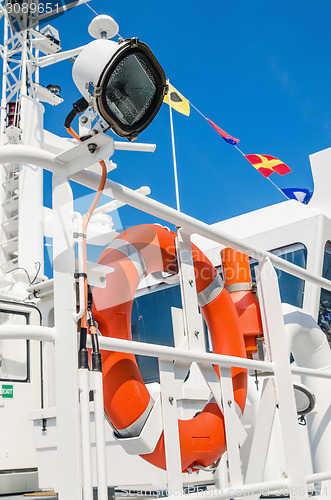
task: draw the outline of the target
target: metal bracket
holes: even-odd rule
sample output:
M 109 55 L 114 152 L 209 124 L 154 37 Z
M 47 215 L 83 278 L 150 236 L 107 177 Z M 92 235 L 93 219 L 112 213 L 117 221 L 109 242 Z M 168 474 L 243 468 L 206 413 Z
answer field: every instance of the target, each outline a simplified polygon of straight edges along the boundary
M 139 436 L 131 438 L 119 438 L 114 432 L 114 438 L 129 455 L 146 454 L 151 453 L 155 448 L 163 429 L 162 422 L 161 403 L 160 396 L 154 405 Z
M 96 87 L 92 82 L 88 82 L 87 84 L 86 82 L 86 87 L 88 91 L 91 96 L 96 98 L 101 96 L 101 87 Z
M 74 232 L 73 234 L 73 238 L 76 239 L 80 238 L 78 237 L 87 238 L 87 235 L 85 233 L 79 232 Z

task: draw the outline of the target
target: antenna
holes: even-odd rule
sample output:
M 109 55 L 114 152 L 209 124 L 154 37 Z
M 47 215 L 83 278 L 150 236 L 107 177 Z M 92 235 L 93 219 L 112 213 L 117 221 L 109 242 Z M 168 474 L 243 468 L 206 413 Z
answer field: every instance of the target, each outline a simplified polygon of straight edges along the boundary
M 88 28 L 88 33 L 89 31 L 90 36 L 96 39 L 110 39 L 117 35 L 119 31 L 119 27 L 116 21 L 111 17 L 107 15 L 99 15 L 93 19 Z

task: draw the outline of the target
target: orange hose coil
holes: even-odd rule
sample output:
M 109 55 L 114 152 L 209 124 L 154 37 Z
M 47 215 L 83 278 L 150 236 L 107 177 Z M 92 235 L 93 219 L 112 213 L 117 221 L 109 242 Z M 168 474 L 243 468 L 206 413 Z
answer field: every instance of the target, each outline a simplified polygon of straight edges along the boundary
M 257 351 L 256 337 L 263 336 L 263 330 L 259 305 L 258 298 L 256 294 L 251 291 L 252 280 L 248 256 L 231 248 L 227 247 L 221 251 L 223 274 L 225 286 L 229 289 L 231 297 L 235 305 L 238 315 L 245 342 L 247 357 L 251 358 L 253 353 Z M 237 291 L 235 288 L 237 285 Z
M 134 296 L 141 279 L 150 273 L 163 271 L 173 274 L 178 272 L 175 245 L 176 234 L 168 229 L 158 225 L 141 225 L 129 229 L 118 236 L 101 255 L 98 263 L 114 268 L 114 272 L 107 275 L 106 288 L 94 288 L 93 293 L 94 304 L 93 313 L 101 332 L 105 336 L 131 340 L 131 313 Z M 196 246 L 192 244 L 192 250 L 198 296 L 202 313 L 207 324 L 215 353 L 246 357 L 244 342 L 236 309 L 215 268 L 207 258 Z M 107 415 L 119 433 L 137 421 L 148 408 L 150 401 L 150 395 L 141 377 L 134 355 L 108 351 L 103 353 L 104 402 Z M 192 420 L 178 420 L 182 466 L 183 471 L 198 465 L 207 467 L 219 459 L 226 449 L 226 441 L 223 415 L 217 404 L 211 400 Z M 243 412 L 246 400 L 247 384 L 247 374 L 244 368 L 231 368 L 235 401 Z M 163 432 L 153 452 L 141 456 L 149 462 L 163 469 L 166 469 L 164 442 Z

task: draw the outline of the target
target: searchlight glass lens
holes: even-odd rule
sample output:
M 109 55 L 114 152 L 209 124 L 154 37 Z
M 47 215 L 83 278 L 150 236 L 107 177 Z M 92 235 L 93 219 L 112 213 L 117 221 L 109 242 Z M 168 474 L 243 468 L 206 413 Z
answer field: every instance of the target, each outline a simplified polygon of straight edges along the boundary
M 157 84 L 153 75 L 143 58 L 136 54 L 131 54 L 124 57 L 110 76 L 106 89 L 106 101 L 109 108 L 114 115 L 124 124 L 128 126 L 132 126 L 141 120 L 145 115 L 152 103 L 157 90 Z

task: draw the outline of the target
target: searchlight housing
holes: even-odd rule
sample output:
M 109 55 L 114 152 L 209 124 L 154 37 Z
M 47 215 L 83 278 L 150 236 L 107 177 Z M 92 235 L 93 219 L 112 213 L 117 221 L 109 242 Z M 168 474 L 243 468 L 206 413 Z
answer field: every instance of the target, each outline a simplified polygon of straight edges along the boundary
M 75 61 L 73 68 L 73 79 L 78 89 L 89 104 L 118 136 L 133 140 L 151 123 L 161 106 L 167 88 L 164 71 L 148 46 L 136 38 L 117 41 L 105 39 L 97 39 L 86 45 Z

